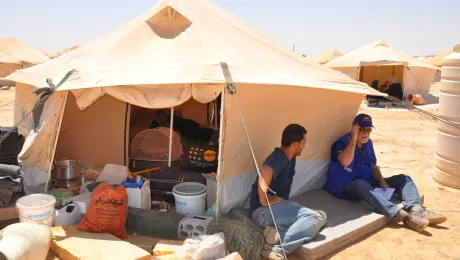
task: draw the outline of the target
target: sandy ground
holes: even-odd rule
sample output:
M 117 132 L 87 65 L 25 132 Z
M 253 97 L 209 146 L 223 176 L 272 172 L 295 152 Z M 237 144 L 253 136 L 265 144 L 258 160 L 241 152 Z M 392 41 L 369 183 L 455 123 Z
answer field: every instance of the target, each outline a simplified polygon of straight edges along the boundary
M 460 258 L 460 195 L 460 191 L 446 187 L 433 180 L 436 133 L 436 123 L 424 119 L 413 112 L 361 110 L 373 117 L 376 129 L 372 132 L 371 137 L 375 145 L 377 159 L 385 177 L 403 173 L 410 175 L 416 183 L 420 192 L 425 195 L 425 205 L 429 209 L 443 214 L 448 217 L 447 222 L 435 227 L 428 227 L 425 232 L 419 233 L 406 229 L 402 225 L 393 224 L 355 243 L 328 256 L 323 259 L 383 259 L 387 260 L 396 259 L 451 259 Z
M 436 124 L 423 118 L 412 112 L 404 111 L 378 110 L 362 110 L 374 118 L 375 129 L 372 134 L 379 164 L 382 168 L 383 174 L 387 176 L 403 173 L 410 175 L 419 187 L 420 192 L 425 195 L 425 204 L 429 209 L 445 214 L 448 218 L 448 222 L 436 227 L 429 227 L 424 233 L 418 233 L 407 229 L 400 225 L 391 225 L 355 243 L 328 256 L 323 259 L 380 259 L 384 260 L 401 259 L 451 259 L 460 258 L 460 197 L 460 191 L 443 186 L 433 180 L 436 131 Z M 10 90 L 0 90 L 0 126 L 9 126 L 13 124 L 14 88 Z M 439 92 L 437 85 L 432 92 Z

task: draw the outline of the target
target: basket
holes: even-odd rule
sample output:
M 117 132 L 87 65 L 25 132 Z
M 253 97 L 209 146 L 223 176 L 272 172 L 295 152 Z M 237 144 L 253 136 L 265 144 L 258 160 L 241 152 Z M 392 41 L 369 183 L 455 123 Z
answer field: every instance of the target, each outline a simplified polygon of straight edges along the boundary
M 192 182 L 185 182 L 187 183 L 182 183 L 178 184 L 173 187 L 173 193 L 184 196 L 195 196 L 200 195 L 208 191 L 206 185 L 200 184 L 202 183 Z

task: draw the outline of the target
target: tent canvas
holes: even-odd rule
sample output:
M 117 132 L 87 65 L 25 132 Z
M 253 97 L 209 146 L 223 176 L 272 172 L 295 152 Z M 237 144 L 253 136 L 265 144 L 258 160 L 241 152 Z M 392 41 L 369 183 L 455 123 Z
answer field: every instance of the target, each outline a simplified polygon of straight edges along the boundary
M 17 70 L 24 68 L 30 67 L 43 62 L 44 62 L 50 59 L 40 51 L 36 50 L 22 42 L 17 39 L 11 38 L 0 38 L 0 78 L 5 77 Z
M 344 55 L 339 51 L 336 49 L 331 49 L 324 52 L 320 53 L 313 57 L 311 57 L 312 59 L 320 64 L 324 64 L 329 62 L 342 56 Z
M 365 81 L 369 86 L 374 79 L 379 79 L 381 85 L 390 78 L 383 78 L 383 75 L 386 75 L 388 71 L 396 71 L 391 75 L 398 78 L 403 87 L 404 97 L 410 94 L 419 94 L 426 98 L 428 95 L 431 84 L 439 68 L 419 61 L 395 49 L 383 40 L 378 40 L 350 52 L 345 55 L 325 64 L 326 67 L 332 68 L 345 74 L 354 79 L 359 80 L 364 77 L 368 80 Z M 369 69 L 362 71 L 362 67 L 374 67 Z M 363 76 L 362 73 L 368 74 Z M 381 70 L 383 74 L 379 74 Z
M 424 61 L 426 63 L 430 65 L 436 66 L 438 67 L 442 67 L 442 62 L 445 57 L 453 53 L 453 49 L 449 50 L 448 50 L 436 56 Z
M 81 47 L 38 66 L 15 72 L 7 78 L 18 81 L 15 115 L 16 123 L 33 106 L 34 96 L 30 92 L 33 88 L 43 86 L 47 77 L 53 79 L 56 84 L 68 70 L 76 69 L 46 104 L 38 133 L 31 131 L 30 122 L 19 130 L 29 136 L 20 158 L 34 182 L 25 183 L 26 192 L 41 191 L 39 185 L 44 183 L 55 153 L 72 150 L 88 158 L 73 158 L 99 165 L 108 163 L 125 164 L 128 111 L 132 105 L 148 108 L 165 108 L 178 106 L 192 98 L 201 103 L 208 103 L 222 93 L 218 180 L 220 205 L 224 213 L 234 207 L 243 206 L 255 176 L 255 169 L 236 105 L 236 98 L 242 111 L 258 164 L 280 143 L 282 130 L 290 123 L 303 124 L 309 131 L 307 148 L 298 161 L 296 180 L 293 189 L 293 195 L 320 186 L 324 178 L 329 156 L 329 148 L 332 141 L 348 130 L 351 121 L 356 114 L 364 95 L 383 95 L 366 86 L 335 71 L 303 58 L 266 38 L 246 25 L 237 18 L 208 1 L 163 0 L 148 11 L 112 32 Z M 227 63 L 237 90 L 236 94 L 228 94 L 220 62 Z M 100 151 L 97 157 L 92 150 Z

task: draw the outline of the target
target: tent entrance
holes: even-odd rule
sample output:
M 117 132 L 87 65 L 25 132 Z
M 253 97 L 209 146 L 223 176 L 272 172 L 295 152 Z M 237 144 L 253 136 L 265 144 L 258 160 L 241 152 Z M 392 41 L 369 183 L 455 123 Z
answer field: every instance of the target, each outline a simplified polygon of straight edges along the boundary
M 396 65 L 390 65 L 368 66 L 361 66 L 360 68 L 359 81 L 366 83 L 371 87 L 374 80 L 379 80 L 379 86 L 382 85 L 392 77 L 394 77 L 402 84 L 404 81 L 404 71 L 405 65 L 400 64 Z
M 171 206 L 175 204 L 171 189 L 177 184 L 183 182 L 198 182 L 206 185 L 206 174 L 217 173 L 219 144 L 218 139 L 220 118 L 220 95 L 215 101 L 205 104 L 192 99 L 177 107 L 160 109 L 149 109 L 131 105 L 129 125 L 128 149 L 129 167 L 131 172 L 135 172 L 150 169 L 157 169 L 141 175 L 150 180 L 151 196 L 154 205 L 164 201 L 168 202 Z M 208 191 L 208 195 L 215 195 Z M 171 122 L 171 113 L 173 114 Z

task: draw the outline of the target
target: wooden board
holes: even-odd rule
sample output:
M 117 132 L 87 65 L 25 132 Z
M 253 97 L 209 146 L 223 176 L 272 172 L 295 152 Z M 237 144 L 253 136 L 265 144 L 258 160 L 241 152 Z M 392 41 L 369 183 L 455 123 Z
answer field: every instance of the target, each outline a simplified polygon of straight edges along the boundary
M 153 255 L 155 256 L 172 255 L 170 254 L 174 255 L 177 249 L 181 247 L 183 243 L 183 241 L 173 240 L 160 240 L 155 246 L 153 250 Z
M 129 235 L 128 236 L 125 240 L 126 241 L 136 246 L 145 250 L 150 254 L 152 254 L 153 250 L 153 249 L 156 245 L 161 239 L 159 238 L 145 236 Z
M 52 251 L 49 251 L 46 259 L 44 260 L 63 260 L 61 259 L 55 255 Z
M 104 233 L 93 233 L 77 230 L 75 226 L 70 226 L 68 227 L 52 227 L 53 239 L 51 243 L 50 250 L 58 257 L 63 260 L 82 260 L 89 259 L 93 260 L 104 259 L 122 259 L 145 260 L 151 260 L 152 258 L 151 254 L 140 248 L 116 237 L 110 234 Z

